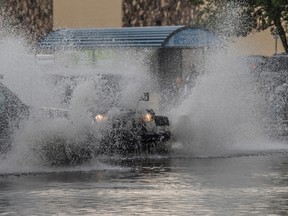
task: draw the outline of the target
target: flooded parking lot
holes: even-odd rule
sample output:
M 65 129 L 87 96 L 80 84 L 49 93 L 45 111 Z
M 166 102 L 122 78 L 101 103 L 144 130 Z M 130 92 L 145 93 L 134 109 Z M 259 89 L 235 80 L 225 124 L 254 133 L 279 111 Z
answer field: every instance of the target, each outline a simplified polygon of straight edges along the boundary
M 143 158 L 139 157 L 135 158 L 111 160 L 104 163 L 98 161 L 77 167 L 63 167 L 45 169 L 23 173 L 1 173 L 0 181 L 1 193 L 1 200 L 0 209 L 1 215 L 144 215 L 273 215 L 287 215 L 288 209 L 288 152 L 274 152 L 237 156 L 206 158 L 199 158 L 171 155 L 169 157 L 157 156 Z

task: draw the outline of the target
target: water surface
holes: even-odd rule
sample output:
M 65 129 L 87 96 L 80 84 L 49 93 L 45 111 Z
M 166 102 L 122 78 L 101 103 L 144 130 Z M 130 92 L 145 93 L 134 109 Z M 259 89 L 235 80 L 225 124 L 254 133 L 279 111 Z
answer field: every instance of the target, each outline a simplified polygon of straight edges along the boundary
M 277 215 L 287 215 L 288 209 L 288 153 L 278 153 L 236 156 L 230 157 L 198 158 L 186 157 L 165 157 L 161 156 L 144 158 L 140 157 L 107 162 L 105 164 L 101 163 L 90 164 L 72 168 L 52 168 L 48 171 L 24 173 L 1 174 L 0 181 L 0 215 L 148 215 Z

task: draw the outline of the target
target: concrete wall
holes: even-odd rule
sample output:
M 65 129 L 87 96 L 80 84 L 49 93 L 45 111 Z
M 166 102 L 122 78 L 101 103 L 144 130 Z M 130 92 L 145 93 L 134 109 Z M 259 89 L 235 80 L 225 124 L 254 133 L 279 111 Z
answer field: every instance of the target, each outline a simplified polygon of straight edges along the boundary
M 255 32 L 250 34 L 246 37 L 234 38 L 230 44 L 231 47 L 237 50 L 238 55 L 261 55 L 270 56 L 274 54 L 275 54 L 275 40 L 271 34 L 269 29 L 261 32 Z M 281 42 L 279 38 L 278 40 L 277 45 L 277 53 L 281 53 L 285 51 L 284 50 Z
M 54 0 L 53 5 L 53 12 L 54 16 L 53 25 L 53 29 L 63 28 L 65 27 L 69 28 L 98 27 L 96 28 L 105 27 L 122 27 L 122 0 Z

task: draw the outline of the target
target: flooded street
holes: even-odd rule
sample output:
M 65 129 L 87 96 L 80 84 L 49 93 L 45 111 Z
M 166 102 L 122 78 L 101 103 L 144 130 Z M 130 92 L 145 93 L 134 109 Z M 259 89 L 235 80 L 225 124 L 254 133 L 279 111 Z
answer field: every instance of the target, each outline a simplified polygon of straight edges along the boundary
M 212 50 L 184 49 L 180 52 L 170 53 L 170 48 L 160 55 L 157 50 L 149 49 L 100 50 L 91 52 L 65 50 L 49 55 L 37 55 L 31 52 L 21 39 L 3 35 L 0 39 L 0 48 L 5 51 L 0 57 L 2 94 L 2 133 L 0 143 L 4 149 L 0 153 L 0 215 L 188 215 L 283 215 L 288 215 L 288 153 L 286 103 L 279 103 L 283 98 L 279 87 L 288 86 L 280 73 L 272 77 L 268 69 L 251 70 L 251 59 L 240 58 L 237 50 Z M 172 144 L 158 152 L 154 149 L 168 143 Z M 18 106 L 14 113 L 10 110 Z M 161 155 L 166 150 L 171 153 Z M 146 154 L 150 149 L 153 154 Z M 150 146 L 144 146 L 150 141 Z
M 1 194 L 0 211 L 1 215 L 148 215 L 278 215 L 287 215 L 288 209 L 288 152 L 283 152 L 273 153 L 263 153 L 231 157 L 195 158 L 171 155 L 169 157 L 157 156 L 145 158 L 132 158 L 128 160 L 121 159 L 103 163 L 97 162 L 77 167 L 65 167 L 22 174 L 16 173 L 9 174 L 1 173 L 0 182 Z

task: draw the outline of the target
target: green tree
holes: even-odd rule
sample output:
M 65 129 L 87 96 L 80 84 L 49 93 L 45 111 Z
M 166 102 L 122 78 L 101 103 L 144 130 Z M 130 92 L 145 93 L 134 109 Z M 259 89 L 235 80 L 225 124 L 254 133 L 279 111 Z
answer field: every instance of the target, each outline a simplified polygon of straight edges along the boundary
M 5 0 L 0 0 L 0 10 L 1 10 L 5 2 Z
M 288 0 L 190 0 L 191 3 L 197 6 L 198 15 L 196 19 L 196 23 L 204 26 L 226 36 L 236 35 L 237 36 L 244 36 L 250 33 L 254 28 L 258 31 L 270 29 L 272 34 L 278 34 L 280 38 L 285 51 L 288 53 L 287 35 L 288 29 Z M 226 27 L 230 24 L 230 28 Z

